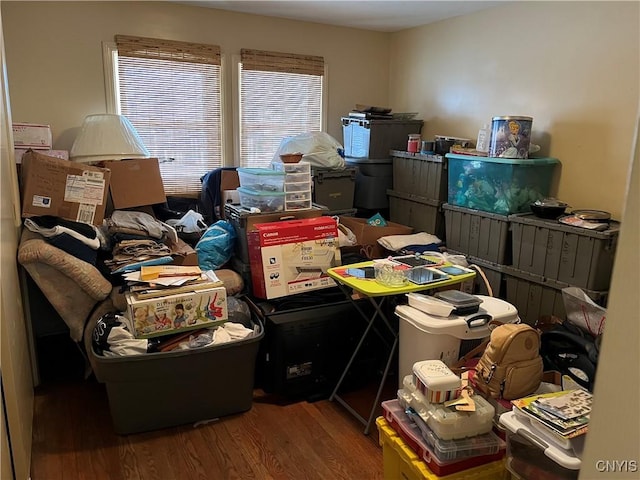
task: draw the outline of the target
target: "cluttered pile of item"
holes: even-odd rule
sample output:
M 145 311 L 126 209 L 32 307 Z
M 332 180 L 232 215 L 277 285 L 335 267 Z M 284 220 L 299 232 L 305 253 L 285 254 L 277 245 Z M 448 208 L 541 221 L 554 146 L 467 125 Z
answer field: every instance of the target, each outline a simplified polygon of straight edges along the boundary
M 457 355 L 463 338 L 472 338 L 461 329 L 456 334 L 460 340 L 453 339 L 454 329 L 446 326 L 447 322 L 457 323 L 461 315 L 454 313 L 454 303 L 445 296 L 412 298 L 411 304 L 395 307 L 401 322 L 400 343 L 400 374 L 406 368 L 406 358 L 429 358 L 413 362 L 410 374 L 404 376 L 396 398 L 382 403 L 384 415 L 376 420 L 385 455 L 405 451 L 396 447 L 401 444 L 419 459 L 400 458 L 397 463 L 440 476 L 468 470 L 497 478 L 504 466 L 518 478 L 537 479 L 555 478 L 578 479 L 585 438 L 588 431 L 599 344 L 606 312 L 575 287 L 564 292 L 567 317 L 564 321 L 552 316 L 543 317 L 534 327 L 521 322 L 512 307 L 501 314 L 489 297 L 476 296 L 480 305 L 487 304 L 485 309 L 462 315 L 469 322 L 467 330 L 472 330 L 472 321 L 479 321 L 484 311 L 490 332 L 488 339 L 469 348 L 465 354 Z M 412 340 L 421 335 L 422 348 L 418 352 Z M 385 461 L 389 474 L 399 474 Z M 451 308 L 441 308 L 443 303 L 451 303 Z M 423 472 L 419 478 L 431 478 Z M 407 347 L 417 351 L 407 353 Z

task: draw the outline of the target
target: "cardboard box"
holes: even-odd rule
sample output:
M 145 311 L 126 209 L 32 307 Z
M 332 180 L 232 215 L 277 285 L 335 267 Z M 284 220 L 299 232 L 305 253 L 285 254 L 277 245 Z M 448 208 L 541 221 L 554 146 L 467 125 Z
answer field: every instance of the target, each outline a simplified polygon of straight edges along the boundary
M 396 235 L 407 235 L 413 233 L 413 228 L 411 227 L 387 221 L 387 226 L 377 226 L 369 225 L 366 219 L 354 217 L 341 216 L 339 220 L 340 224 L 348 228 L 355 234 L 357 241 L 357 245 L 362 246 L 366 246 L 369 253 L 369 258 L 380 258 L 384 256 L 385 252 L 384 248 L 377 243 L 378 239 L 385 236 Z
M 224 204 L 229 203 L 227 199 L 232 199 L 232 203 L 240 204 L 240 199 L 239 194 L 236 190 L 240 185 L 238 173 L 234 170 L 224 170 L 221 172 L 220 193 L 220 197 L 222 200 L 222 205 L 220 206 L 219 217 L 225 219 L 225 213 Z M 234 193 L 226 193 L 231 191 Z
M 248 244 L 251 269 L 252 290 L 255 297 L 269 299 L 335 286 L 335 282 L 327 274 L 327 269 L 341 264 L 337 227 L 335 220 L 330 217 L 318 217 L 316 218 L 259 224 L 255 224 L 255 230 L 248 232 Z
M 110 189 L 110 199 L 114 209 L 122 209 L 157 204 L 166 202 L 164 187 L 157 158 L 147 158 L 143 159 L 130 159 L 118 161 L 105 161 L 103 165 L 111 171 Z
M 26 123 L 13 123 L 13 133 L 14 147 L 16 148 L 50 150 L 52 147 L 52 137 L 51 130 L 49 125 Z
M 69 150 L 38 150 L 38 153 L 52 157 L 61 158 L 59 159 L 69 160 Z M 19 148 L 14 149 L 15 163 L 20 165 L 22 162 L 22 158 L 25 153 L 29 151 L 29 149 Z
M 73 221 L 101 225 L 104 217 L 111 173 L 108 169 L 91 166 L 47 156 L 32 150 L 24 154 L 21 172 L 22 180 L 22 217 L 50 215 Z
M 225 286 L 209 289 L 142 300 L 138 300 L 133 293 L 126 293 L 127 309 L 127 316 L 131 320 L 135 338 L 148 338 L 219 325 L 228 320 L 228 313 Z

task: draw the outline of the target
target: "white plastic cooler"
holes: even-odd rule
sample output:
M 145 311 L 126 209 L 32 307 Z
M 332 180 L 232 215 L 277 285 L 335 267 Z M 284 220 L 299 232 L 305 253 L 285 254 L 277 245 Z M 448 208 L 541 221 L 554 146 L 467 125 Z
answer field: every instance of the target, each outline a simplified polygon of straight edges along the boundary
M 490 336 L 488 324 L 492 320 L 498 320 L 504 323 L 514 323 L 518 321 L 518 312 L 514 306 L 499 298 L 477 295 L 478 298 L 482 300 L 478 312 L 462 316 L 454 315 L 443 317 L 428 314 L 409 305 L 403 305 L 396 307 L 395 312 L 399 319 L 399 388 L 402 388 L 402 382 L 405 376 L 412 374 L 414 363 L 425 360 L 441 360 L 449 367 L 459 359 L 462 340 L 471 340 L 482 339 Z

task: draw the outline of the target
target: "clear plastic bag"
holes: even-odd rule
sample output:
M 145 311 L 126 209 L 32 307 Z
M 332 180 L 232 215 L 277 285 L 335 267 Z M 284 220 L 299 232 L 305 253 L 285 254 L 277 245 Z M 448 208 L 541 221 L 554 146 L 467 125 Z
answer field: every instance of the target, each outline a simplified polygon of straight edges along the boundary
M 284 138 L 274 156 L 272 162 L 281 162 L 280 155 L 285 154 L 298 153 L 303 153 L 302 160 L 307 162 L 313 166 L 323 168 L 341 170 L 345 168 L 344 149 L 342 145 L 335 139 L 325 132 L 309 132 L 293 136 Z
M 204 221 L 203 217 L 200 213 L 190 210 L 179 219 L 170 219 L 165 222 L 174 228 L 178 233 L 199 233 L 207 229 L 207 225 Z
M 598 305 L 582 290 L 576 287 L 568 287 L 561 290 L 568 322 L 580 328 L 595 337 L 599 336 L 603 333 L 606 317 L 606 309 Z

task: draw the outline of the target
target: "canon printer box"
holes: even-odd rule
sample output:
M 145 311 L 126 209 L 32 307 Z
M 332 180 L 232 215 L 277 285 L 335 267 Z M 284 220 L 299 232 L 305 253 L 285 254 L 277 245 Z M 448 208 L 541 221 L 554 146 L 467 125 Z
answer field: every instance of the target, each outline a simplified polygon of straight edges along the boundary
M 327 273 L 328 269 L 341 264 L 337 225 L 336 221 L 330 217 L 324 217 L 255 224 L 254 230 L 247 232 L 253 295 L 259 298 L 270 299 L 335 286 L 335 282 Z

